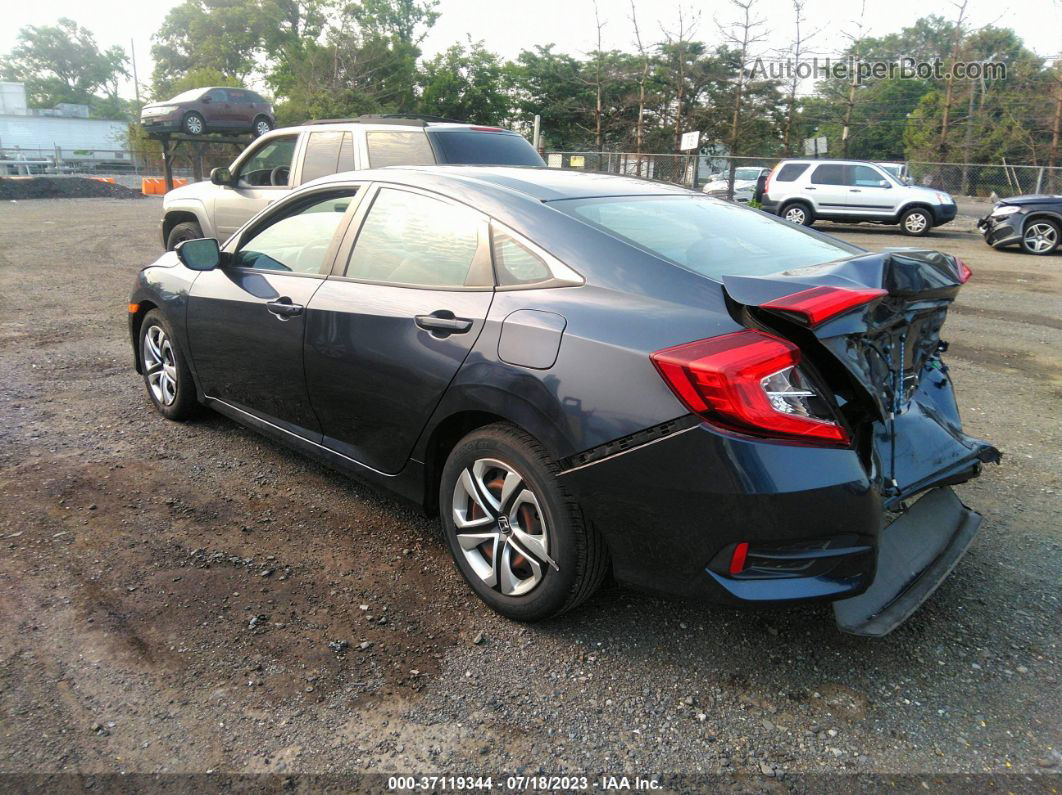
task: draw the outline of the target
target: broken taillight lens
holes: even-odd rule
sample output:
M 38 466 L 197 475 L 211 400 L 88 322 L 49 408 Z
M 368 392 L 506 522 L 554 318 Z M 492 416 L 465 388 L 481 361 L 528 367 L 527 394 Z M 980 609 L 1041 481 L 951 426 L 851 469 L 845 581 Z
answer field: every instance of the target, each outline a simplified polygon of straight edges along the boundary
M 838 287 L 821 286 L 812 288 L 778 298 L 759 305 L 763 309 L 775 310 L 795 315 L 809 326 L 814 327 L 828 320 L 887 295 L 887 290 L 874 288 L 854 289 Z
M 678 398 L 692 411 L 712 423 L 733 430 L 762 437 L 845 446 L 850 442 L 847 432 L 835 419 L 822 397 L 799 367 L 801 356 L 798 347 L 782 338 L 754 330 L 747 330 L 664 349 L 651 355 L 651 360 Z
M 963 284 L 967 283 L 970 279 L 972 275 L 972 271 L 964 261 L 960 259 L 956 259 L 959 271 L 959 282 Z

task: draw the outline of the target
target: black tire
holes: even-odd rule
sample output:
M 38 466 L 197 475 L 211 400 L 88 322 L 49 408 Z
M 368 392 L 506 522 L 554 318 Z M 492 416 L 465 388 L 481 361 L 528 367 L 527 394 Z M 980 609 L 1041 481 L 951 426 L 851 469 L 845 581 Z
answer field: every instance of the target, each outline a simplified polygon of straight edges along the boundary
M 1026 222 L 1023 232 L 1021 243 L 1022 250 L 1030 254 L 1041 256 L 1050 255 L 1057 250 L 1062 239 L 1062 228 L 1055 220 L 1040 217 L 1032 219 Z
M 579 605 L 593 594 L 601 584 L 609 565 L 608 553 L 601 535 L 584 520 L 581 510 L 557 476 L 560 470 L 541 444 L 529 435 L 509 424 L 498 423 L 475 430 L 463 438 L 450 453 L 442 471 L 439 502 L 443 528 L 457 567 L 472 589 L 492 609 L 509 618 L 521 621 L 536 621 L 556 616 Z M 499 521 L 482 514 L 480 520 L 490 522 L 473 530 L 484 535 L 493 530 L 498 540 L 485 566 L 495 574 L 478 575 L 460 543 L 454 514 L 454 494 L 464 474 L 472 478 L 476 463 L 487 459 L 502 463 L 520 478 L 520 486 L 514 490 L 500 511 L 490 505 L 487 510 L 491 517 L 509 515 L 524 517 L 520 510 L 531 510 L 536 521 L 544 523 L 545 555 L 558 565 L 554 568 L 544 561 L 539 567 L 541 578 L 524 594 L 512 596 L 501 592 L 502 566 L 491 562 L 510 560 L 514 566 L 529 565 L 516 544 L 519 525 L 524 523 L 526 531 L 533 523 L 520 518 L 507 533 Z M 492 541 L 485 539 L 479 560 L 486 560 Z M 536 506 L 521 501 L 526 489 L 532 492 Z M 495 588 L 486 580 L 491 575 L 500 583 Z M 485 474 L 479 480 L 480 485 L 494 474 Z M 523 583 L 531 582 L 536 576 L 532 573 Z M 473 509 L 464 514 L 471 517 Z
M 252 124 L 252 128 L 255 138 L 259 137 L 274 129 L 274 122 L 266 116 L 262 115 L 255 118 Z
M 804 202 L 800 201 L 796 201 L 783 205 L 779 211 L 779 217 L 791 223 L 810 227 L 815 221 L 815 216 L 814 212 L 810 206 Z
M 201 227 L 197 222 L 182 222 L 174 226 L 170 231 L 167 237 L 167 250 L 171 251 L 175 249 L 176 245 L 187 240 L 199 239 L 204 237 Z
M 899 226 L 902 233 L 911 236 L 927 236 L 933 227 L 934 219 L 931 211 L 922 207 L 915 207 L 905 211 L 901 216 L 899 222 Z
M 183 117 L 181 127 L 182 132 L 188 135 L 196 136 L 204 134 L 206 130 L 205 120 L 202 115 L 196 112 L 189 112 Z
M 194 415 L 199 406 L 194 382 L 185 357 L 177 342 L 170 325 L 159 310 L 153 309 L 147 313 L 141 325 L 137 355 L 139 359 L 148 396 L 160 414 L 170 420 L 183 421 Z M 166 345 L 161 346 L 168 366 L 162 369 L 167 379 L 175 374 L 176 380 L 171 401 L 164 387 L 157 390 L 153 384 L 153 375 L 159 370 L 151 364 L 157 357 L 153 356 L 149 335 L 153 333 L 153 329 L 160 329 L 165 336 Z

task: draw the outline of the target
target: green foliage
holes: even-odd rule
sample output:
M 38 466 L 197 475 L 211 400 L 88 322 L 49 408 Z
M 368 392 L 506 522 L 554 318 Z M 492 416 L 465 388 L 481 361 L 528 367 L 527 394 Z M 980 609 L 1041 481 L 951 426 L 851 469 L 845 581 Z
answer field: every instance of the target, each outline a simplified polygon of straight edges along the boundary
M 484 124 L 500 124 L 509 118 L 510 95 L 503 65 L 498 56 L 485 49 L 482 42 L 475 42 L 466 47 L 458 43 L 423 64 L 418 81 L 420 89 L 419 108 L 422 113 Z
M 31 106 L 49 108 L 61 103 L 88 104 L 96 116 L 106 118 L 122 118 L 128 109 L 118 95 L 117 85 L 119 78 L 127 76 L 126 65 L 128 61 L 124 50 L 115 46 L 101 52 L 92 33 L 69 18 L 61 18 L 54 26 L 28 26 L 21 29 L 15 47 L 0 63 L 0 72 L 5 80 L 25 82 L 28 102 Z

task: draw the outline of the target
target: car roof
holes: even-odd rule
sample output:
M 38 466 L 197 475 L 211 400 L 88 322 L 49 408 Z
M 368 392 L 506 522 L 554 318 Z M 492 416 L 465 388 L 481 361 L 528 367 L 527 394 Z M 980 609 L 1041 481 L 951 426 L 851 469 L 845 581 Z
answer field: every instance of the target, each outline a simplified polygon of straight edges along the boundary
M 872 165 L 882 165 L 882 162 L 856 159 L 807 158 L 788 158 L 779 161 L 779 165 L 783 165 L 789 163 L 812 164 L 849 164 Z M 898 163 L 894 165 L 902 165 Z
M 683 187 L 644 179 L 593 172 L 584 172 L 537 166 L 483 166 L 435 165 L 431 166 L 398 166 L 341 173 L 323 177 L 310 183 L 317 186 L 333 182 L 345 182 L 353 179 L 373 181 L 394 182 L 417 186 L 444 188 L 448 185 L 454 188 L 495 193 L 499 189 L 542 202 L 564 199 L 644 195 L 674 195 L 695 196 L 699 195 Z

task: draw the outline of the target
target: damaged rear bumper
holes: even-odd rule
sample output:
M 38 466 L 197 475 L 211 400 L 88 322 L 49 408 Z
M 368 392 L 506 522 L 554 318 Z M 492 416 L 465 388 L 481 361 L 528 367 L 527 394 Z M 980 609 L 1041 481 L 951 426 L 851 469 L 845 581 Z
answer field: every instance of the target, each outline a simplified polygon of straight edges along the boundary
M 901 624 L 935 591 L 963 556 L 979 529 L 981 516 L 965 506 L 947 485 L 929 490 L 902 515 L 883 530 L 879 538 L 876 576 L 868 589 L 858 596 L 833 602 L 837 626 L 847 633 L 875 637 L 884 636 Z

